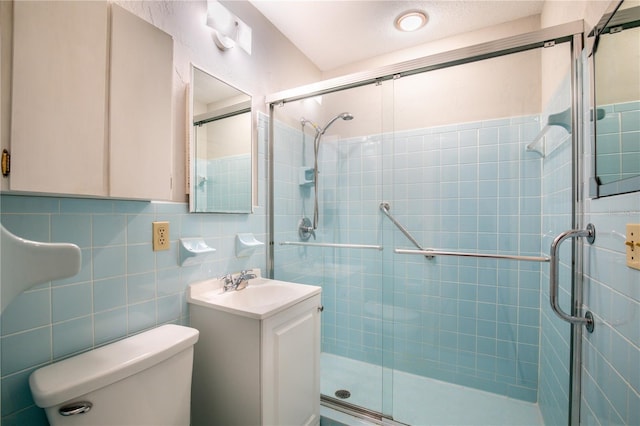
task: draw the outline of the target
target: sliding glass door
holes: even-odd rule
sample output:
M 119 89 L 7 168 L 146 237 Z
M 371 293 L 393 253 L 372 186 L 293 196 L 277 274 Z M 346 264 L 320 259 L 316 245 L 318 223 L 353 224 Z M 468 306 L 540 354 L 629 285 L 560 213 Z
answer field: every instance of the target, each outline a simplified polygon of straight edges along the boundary
M 406 424 L 442 423 L 527 424 L 568 424 L 571 393 L 571 328 L 548 309 L 548 255 L 551 239 L 573 225 L 575 214 L 573 202 L 572 67 L 571 43 L 562 41 L 551 47 L 531 47 L 444 66 L 388 76 L 377 81 L 272 105 L 273 269 L 274 278 L 323 286 L 321 391 L 326 404 L 354 408 L 367 415 L 390 418 Z M 560 303 L 568 313 L 571 309 L 573 262 L 569 243 L 561 250 Z M 410 252 L 423 249 L 437 250 L 436 256 Z
M 389 109 L 383 86 L 374 84 L 290 103 L 274 109 L 274 150 L 274 278 L 322 286 L 323 291 L 321 381 L 321 392 L 327 401 L 334 400 L 357 406 L 375 413 L 391 412 L 390 400 L 383 402 L 385 382 L 390 380 L 388 365 L 392 353 L 385 344 L 386 337 L 392 330 L 393 311 L 390 302 L 392 295 L 383 288 L 383 241 L 377 207 L 384 194 L 384 178 L 383 163 L 385 144 L 384 126 L 385 110 Z

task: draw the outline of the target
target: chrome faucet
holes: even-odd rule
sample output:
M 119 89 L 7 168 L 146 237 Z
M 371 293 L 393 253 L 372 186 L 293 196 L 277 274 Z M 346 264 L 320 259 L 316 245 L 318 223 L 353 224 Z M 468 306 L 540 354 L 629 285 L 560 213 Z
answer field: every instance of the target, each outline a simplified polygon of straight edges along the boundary
M 241 290 L 247 287 L 248 283 L 248 279 L 252 279 L 257 277 L 256 273 L 255 275 L 252 270 L 242 270 L 238 276 L 236 278 L 235 285 L 235 289 L 237 290 Z
M 223 287 L 223 292 L 226 292 L 236 288 L 235 287 L 235 286 L 233 278 L 231 274 L 226 274 L 219 279 L 224 282 Z
M 247 287 L 249 278 L 250 279 L 256 278 L 258 276 L 251 270 L 243 270 L 235 277 L 231 274 L 227 274 L 220 279 L 224 281 L 223 290 L 225 292 L 232 290 L 238 291 L 243 289 Z

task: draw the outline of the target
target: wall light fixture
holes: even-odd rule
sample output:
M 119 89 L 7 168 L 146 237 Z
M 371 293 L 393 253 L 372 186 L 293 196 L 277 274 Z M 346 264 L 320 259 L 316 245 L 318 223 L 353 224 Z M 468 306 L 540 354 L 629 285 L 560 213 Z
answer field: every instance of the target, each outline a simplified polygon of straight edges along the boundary
M 206 23 L 213 31 L 212 36 L 215 43 L 219 49 L 224 51 L 232 48 L 237 45 L 251 55 L 251 50 L 252 32 L 251 28 L 216 0 L 207 0 L 207 19 Z

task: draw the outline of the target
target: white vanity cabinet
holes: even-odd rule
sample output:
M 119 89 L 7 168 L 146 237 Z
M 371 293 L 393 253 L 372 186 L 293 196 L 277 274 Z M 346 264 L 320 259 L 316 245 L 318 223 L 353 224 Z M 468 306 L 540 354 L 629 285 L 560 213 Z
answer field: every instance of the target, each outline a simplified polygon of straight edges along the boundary
M 191 326 L 200 330 L 200 339 L 194 350 L 194 370 L 192 396 L 192 425 L 201 426 L 214 424 L 227 425 L 318 425 L 320 420 L 319 410 L 320 402 L 319 364 L 320 348 L 320 321 L 321 301 L 319 292 L 279 312 L 265 318 L 254 318 L 190 303 Z
M 171 121 L 173 40 L 169 35 L 116 5 L 111 5 L 105 1 L 18 1 L 13 4 L 12 116 L 10 145 L 11 159 L 10 190 L 52 194 L 166 200 L 171 199 Z

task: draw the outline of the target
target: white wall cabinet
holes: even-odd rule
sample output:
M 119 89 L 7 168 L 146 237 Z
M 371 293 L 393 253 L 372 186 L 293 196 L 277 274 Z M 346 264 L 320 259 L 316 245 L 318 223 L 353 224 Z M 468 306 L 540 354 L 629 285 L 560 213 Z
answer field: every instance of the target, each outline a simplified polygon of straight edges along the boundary
M 320 402 L 319 362 L 320 352 L 320 295 L 317 294 L 281 312 L 262 320 L 242 316 L 190 303 L 191 325 L 200 331 L 199 342 L 195 345 L 191 424 L 195 426 L 216 424 L 227 425 L 318 425 L 320 420 L 319 410 Z
M 38 2 L 14 2 L 13 40 L 11 150 L 12 162 L 9 189 L 15 191 L 87 196 L 106 196 L 124 198 L 170 200 L 171 196 L 171 107 L 173 44 L 172 37 L 121 8 L 103 1 L 81 2 L 72 1 Z
M 87 195 L 107 195 L 108 186 L 105 154 L 107 149 L 106 130 L 107 87 L 108 9 L 106 2 L 14 2 L 13 41 L 11 156 L 10 190 Z
M 171 142 L 172 117 L 171 113 L 172 97 L 173 43 L 171 36 L 136 16 L 114 5 L 112 9 L 110 93 L 109 111 L 110 147 L 109 153 L 111 197 L 169 200 L 171 196 L 172 147 Z

